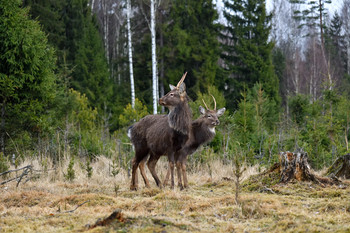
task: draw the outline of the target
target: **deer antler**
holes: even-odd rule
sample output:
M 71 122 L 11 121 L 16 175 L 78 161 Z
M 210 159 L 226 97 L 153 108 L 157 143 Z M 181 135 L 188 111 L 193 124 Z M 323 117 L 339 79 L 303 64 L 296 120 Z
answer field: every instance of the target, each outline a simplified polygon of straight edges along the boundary
M 206 104 L 204 100 L 202 98 L 203 103 L 205 106 L 208 111 L 209 109 Z
M 214 109 L 216 112 L 216 101 L 213 95 L 211 94 L 210 94 L 212 97 L 214 101 Z
M 176 87 L 178 89 L 183 82 L 187 74 L 187 71 L 182 77 L 180 81 L 178 83 Z

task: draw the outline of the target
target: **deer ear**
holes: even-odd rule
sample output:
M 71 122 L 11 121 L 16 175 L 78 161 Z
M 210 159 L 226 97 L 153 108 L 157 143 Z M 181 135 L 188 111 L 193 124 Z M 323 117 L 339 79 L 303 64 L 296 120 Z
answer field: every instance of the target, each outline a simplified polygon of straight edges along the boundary
M 186 86 L 184 82 L 180 85 L 179 90 L 181 95 L 181 93 L 185 93 L 186 89 Z
M 204 115 L 206 111 L 202 106 L 199 106 L 199 111 L 201 115 Z
M 170 84 L 169 83 L 170 90 L 172 90 L 176 88 L 174 85 Z
M 217 111 L 217 116 L 219 117 L 223 115 L 226 109 L 224 108 L 222 108 Z

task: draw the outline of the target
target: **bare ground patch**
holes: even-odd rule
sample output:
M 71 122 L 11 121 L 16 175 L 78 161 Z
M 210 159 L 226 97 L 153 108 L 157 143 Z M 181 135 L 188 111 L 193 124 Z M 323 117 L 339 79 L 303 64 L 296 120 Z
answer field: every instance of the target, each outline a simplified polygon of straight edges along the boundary
M 350 232 L 350 188 L 334 186 L 324 187 L 317 186 L 309 182 L 302 182 L 268 186 L 269 189 L 263 189 L 265 185 L 254 188 L 254 180 L 250 180 L 250 185 L 241 192 L 241 206 L 235 203 L 234 192 L 235 188 L 232 179 L 232 168 L 228 165 L 219 165 L 215 162 L 210 173 L 203 170 L 189 172 L 190 188 L 183 191 L 157 188 L 152 181 L 152 189 L 147 189 L 140 183 L 140 191 L 129 191 L 130 179 L 125 171 L 114 177 L 110 176 L 106 171 L 101 170 L 90 179 L 85 178 L 82 171 L 77 180 L 71 183 L 49 177 L 44 177 L 22 184 L 17 189 L 15 183 L 0 187 L 0 232 L 7 232 L 307 232 Z M 121 211 L 123 221 L 113 217 L 104 224 L 95 224 L 109 218 L 116 209 Z M 254 169 L 250 168 L 246 179 L 252 174 Z M 99 168 L 103 167 L 98 160 Z M 159 174 L 165 174 L 164 170 Z

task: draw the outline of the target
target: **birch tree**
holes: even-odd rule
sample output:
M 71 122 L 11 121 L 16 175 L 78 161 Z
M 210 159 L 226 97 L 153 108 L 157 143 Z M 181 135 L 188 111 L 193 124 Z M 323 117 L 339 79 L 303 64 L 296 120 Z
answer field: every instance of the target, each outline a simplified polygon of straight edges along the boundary
M 128 42 L 128 47 L 129 65 L 130 78 L 131 94 L 131 99 L 132 107 L 134 110 L 135 104 L 135 90 L 134 83 L 133 71 L 133 67 L 132 48 L 132 41 L 131 34 L 130 21 L 131 9 L 131 5 L 130 0 L 127 0 L 127 24 Z
M 153 114 L 157 114 L 158 94 L 158 88 L 157 69 L 156 50 L 156 40 L 155 21 L 155 4 L 156 0 L 151 0 L 151 30 L 152 50 L 152 77 L 153 103 Z
M 344 0 L 343 3 L 342 9 L 341 10 L 342 24 L 346 42 L 347 40 L 347 74 L 350 74 L 350 0 Z

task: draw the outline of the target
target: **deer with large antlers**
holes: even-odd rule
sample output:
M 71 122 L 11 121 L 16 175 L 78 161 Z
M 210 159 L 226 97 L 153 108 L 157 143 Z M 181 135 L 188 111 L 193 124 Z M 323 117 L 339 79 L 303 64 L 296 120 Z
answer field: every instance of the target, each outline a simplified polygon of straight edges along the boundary
M 174 155 L 176 151 L 180 150 L 187 140 L 191 129 L 192 116 L 191 111 L 188 105 L 188 98 L 184 81 L 187 73 L 185 73 L 177 85 L 177 86 L 170 85 L 171 91 L 161 98 L 159 99 L 159 103 L 169 109 L 168 115 L 150 115 L 146 116 L 129 128 L 129 133 L 131 141 L 135 149 L 135 156 L 132 163 L 132 176 L 130 190 L 136 190 L 138 185 L 137 172 L 138 166 L 144 180 L 146 187 L 150 187 L 149 182 L 145 174 L 144 167 L 145 161 L 147 160 L 148 154 L 152 157 L 159 157 L 162 155 L 168 155 L 169 166 L 171 177 L 171 186 L 174 187 L 174 172 L 175 160 Z M 156 161 L 150 159 L 147 164 L 150 171 L 158 187 L 162 187 L 162 184 L 155 171 Z
M 214 138 L 215 134 L 215 127 L 220 124 L 219 117 L 223 115 L 226 109 L 222 108 L 216 111 L 216 102 L 214 96 L 212 96 L 214 103 L 214 110 L 210 110 L 207 106 L 203 99 L 202 100 L 206 108 L 205 110 L 201 105 L 199 109 L 201 116 L 197 119 L 192 122 L 192 126 L 190 134 L 188 139 L 185 144 L 180 150 L 176 152 L 175 156 L 177 172 L 178 176 L 178 184 L 181 190 L 188 187 L 188 183 L 186 170 L 187 156 L 192 154 L 202 145 L 209 142 Z M 164 186 L 167 183 L 169 176 L 169 169 L 164 182 Z M 182 177 L 184 183 L 182 185 Z

